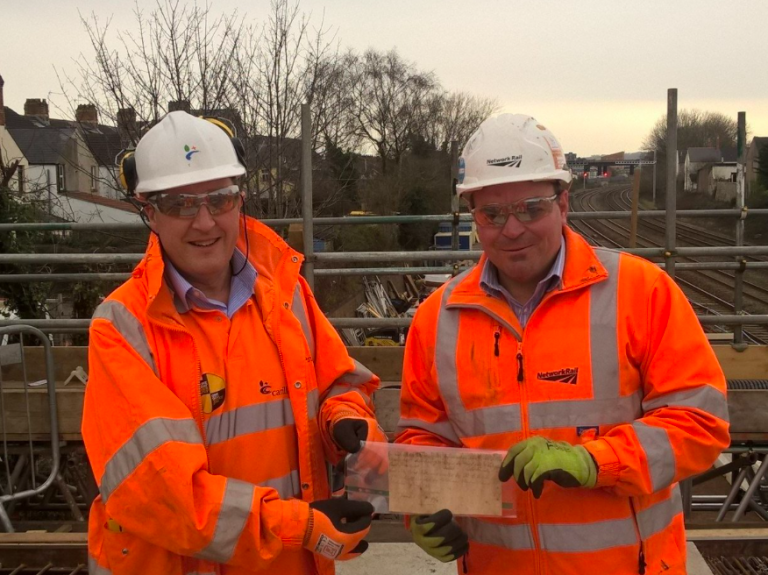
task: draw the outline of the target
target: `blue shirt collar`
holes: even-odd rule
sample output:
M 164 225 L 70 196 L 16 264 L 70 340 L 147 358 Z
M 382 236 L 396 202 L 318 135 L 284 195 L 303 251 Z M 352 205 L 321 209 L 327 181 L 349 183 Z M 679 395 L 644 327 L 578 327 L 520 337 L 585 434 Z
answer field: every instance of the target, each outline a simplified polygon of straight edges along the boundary
M 223 311 L 230 319 L 237 310 L 243 306 L 254 293 L 254 287 L 258 274 L 254 266 L 246 260 L 245 256 L 239 249 L 235 248 L 231 262 L 232 269 L 237 271 L 243 268 L 241 272 L 231 278 L 229 301 L 226 303 L 207 298 L 205 294 L 195 288 L 185 279 L 175 267 L 167 256 L 163 252 L 163 259 L 165 267 L 165 279 L 174 294 L 174 302 L 179 313 L 187 313 L 193 306 L 202 309 Z

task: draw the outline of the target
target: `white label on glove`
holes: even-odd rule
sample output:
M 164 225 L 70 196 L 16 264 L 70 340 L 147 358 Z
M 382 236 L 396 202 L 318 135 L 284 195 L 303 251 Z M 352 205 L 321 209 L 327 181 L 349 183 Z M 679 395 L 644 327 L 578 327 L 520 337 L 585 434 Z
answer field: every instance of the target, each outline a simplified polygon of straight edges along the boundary
M 343 549 L 343 544 L 334 541 L 323 534 L 321 534 L 314 550 L 314 553 L 321 555 L 330 559 L 336 559 L 341 553 Z

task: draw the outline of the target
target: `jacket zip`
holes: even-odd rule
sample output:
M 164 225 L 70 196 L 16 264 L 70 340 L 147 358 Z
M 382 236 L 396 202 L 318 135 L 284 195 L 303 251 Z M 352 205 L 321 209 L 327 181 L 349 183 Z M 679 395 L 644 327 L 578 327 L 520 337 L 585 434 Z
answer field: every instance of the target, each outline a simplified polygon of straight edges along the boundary
M 501 326 L 497 325 L 495 329 L 494 336 L 494 353 L 495 357 L 499 357 L 500 355 L 499 341 L 501 336 Z
M 630 497 L 629 500 L 633 521 L 638 538 L 639 543 L 638 562 L 638 575 L 644 575 L 646 571 L 646 563 L 644 551 L 644 544 L 640 530 L 635 509 L 633 498 Z
M 523 341 L 521 337 L 518 341 L 516 356 L 518 370 L 517 379 L 520 395 L 521 419 L 523 435 L 523 439 L 528 439 L 531 435 L 528 418 L 528 411 L 527 392 L 525 384 L 523 348 Z M 542 573 L 541 562 L 541 544 L 539 540 L 537 527 L 538 523 L 532 494 L 529 490 L 525 495 L 530 516 L 531 533 L 533 538 L 535 552 L 534 556 L 535 572 Z

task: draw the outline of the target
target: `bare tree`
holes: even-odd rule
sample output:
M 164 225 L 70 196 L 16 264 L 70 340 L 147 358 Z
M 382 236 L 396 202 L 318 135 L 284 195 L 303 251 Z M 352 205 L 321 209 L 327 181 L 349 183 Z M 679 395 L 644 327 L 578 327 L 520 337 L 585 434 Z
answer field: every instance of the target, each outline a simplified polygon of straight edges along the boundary
M 229 74 L 240 39 L 247 29 L 243 20 L 237 14 L 214 16 L 209 5 L 200 6 L 183 4 L 181 0 L 163 0 L 149 13 L 143 12 L 137 1 L 134 8 L 135 28 L 112 33 L 111 19 L 102 23 L 96 14 L 80 17 L 94 52 L 92 56 L 81 55 L 77 62 L 76 78 L 62 78 L 63 87 L 70 100 L 86 101 L 95 105 L 101 118 L 118 122 L 120 110 L 134 110 L 137 120 L 128 135 L 135 144 L 142 125 L 155 122 L 168 111 L 171 101 L 181 108 L 188 106 L 207 114 L 225 106 L 231 91 Z
M 682 109 L 678 115 L 678 129 L 677 133 L 678 149 L 684 152 L 690 147 L 735 147 L 737 136 L 737 122 L 735 118 L 731 118 L 722 113 L 716 112 Z M 643 148 L 648 151 L 656 151 L 658 156 L 663 158 L 666 151 L 667 119 L 665 115 L 657 120 L 652 129 L 643 142 Z
M 432 106 L 434 121 L 429 124 L 433 131 L 427 137 L 438 147 L 448 150 L 448 144 L 453 141 L 459 142 L 459 146 L 463 146 L 472 134 L 483 121 L 498 110 L 498 103 L 495 99 L 478 97 L 465 92 L 451 92 L 438 95 Z
M 414 65 L 403 60 L 396 51 L 380 52 L 370 49 L 361 56 L 351 58 L 348 65 L 352 76 L 351 86 L 353 110 L 357 132 L 366 142 L 374 148 L 381 161 L 382 173 L 387 173 L 390 164 L 399 165 L 401 158 L 408 149 L 414 135 L 424 133 L 429 116 L 428 107 L 439 87 L 437 80 L 432 73 L 419 72 Z

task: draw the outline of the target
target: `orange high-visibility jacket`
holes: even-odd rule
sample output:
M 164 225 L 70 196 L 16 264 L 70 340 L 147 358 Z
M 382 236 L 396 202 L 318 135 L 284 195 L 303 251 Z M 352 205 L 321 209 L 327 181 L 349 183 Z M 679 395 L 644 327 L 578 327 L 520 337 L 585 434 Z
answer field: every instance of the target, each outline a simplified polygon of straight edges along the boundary
M 561 488 L 548 481 L 540 499 L 520 490 L 516 519 L 460 518 L 471 542 L 466 562 L 469 573 L 560 575 L 593 573 L 666 575 L 685 574 L 685 542 L 679 481 L 708 469 L 729 442 L 725 377 L 686 297 L 668 275 L 649 262 L 625 253 L 590 246 L 566 227 L 566 261 L 561 285 L 546 295 L 523 330 L 506 301 L 486 295 L 479 283 L 483 262 L 442 287 L 419 307 L 407 339 L 402 387 L 398 443 L 504 450 L 534 434 L 585 446 L 599 466 L 595 489 Z
M 263 358 L 248 330 L 241 330 L 228 342 L 228 360 L 240 366 L 229 377 L 225 402 L 213 393 L 201 399 L 201 355 L 175 307 L 172 293 L 163 280 L 163 261 L 158 239 L 153 234 L 144 257 L 129 279 L 97 308 L 90 330 L 89 379 L 85 398 L 82 433 L 100 493 L 91 510 L 89 528 L 90 574 L 143 574 L 184 575 L 223 573 L 227 575 L 278 571 L 286 575 L 334 572 L 333 563 L 302 548 L 309 513 L 308 502 L 329 497 L 327 461 L 335 463 L 343 456 L 330 437 L 330 426 L 343 416 L 374 418 L 371 397 L 380 380 L 352 358 L 319 307 L 300 273 L 302 257 L 266 226 L 248 218 L 248 251 L 242 231 L 237 246 L 258 270 L 254 297 L 263 323 L 254 324 L 273 341 L 284 384 L 264 395 L 266 403 L 259 403 L 259 375 Z M 217 408 L 215 421 L 203 411 L 203 399 Z M 240 314 L 255 313 L 246 305 L 233 316 L 234 327 Z M 287 445 L 279 437 L 291 437 L 293 455 Z M 223 475 L 215 467 L 217 461 L 229 471 Z M 209 311 L 211 321 L 227 321 Z M 205 388 L 219 383 L 205 380 Z

